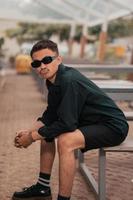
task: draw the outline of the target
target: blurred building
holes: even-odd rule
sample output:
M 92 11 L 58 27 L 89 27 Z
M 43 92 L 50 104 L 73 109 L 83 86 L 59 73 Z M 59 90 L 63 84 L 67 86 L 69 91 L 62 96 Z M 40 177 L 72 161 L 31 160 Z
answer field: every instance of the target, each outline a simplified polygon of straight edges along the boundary
M 17 26 L 17 21 L 2 19 L 0 19 L 0 37 L 4 37 L 4 44 L 2 48 L 3 50 L 4 55 L 4 59 L 5 61 L 9 59 L 12 56 L 16 55 L 20 50 L 20 48 L 15 38 L 11 39 L 8 38 L 5 33 L 5 30 L 13 28 L 16 28 Z

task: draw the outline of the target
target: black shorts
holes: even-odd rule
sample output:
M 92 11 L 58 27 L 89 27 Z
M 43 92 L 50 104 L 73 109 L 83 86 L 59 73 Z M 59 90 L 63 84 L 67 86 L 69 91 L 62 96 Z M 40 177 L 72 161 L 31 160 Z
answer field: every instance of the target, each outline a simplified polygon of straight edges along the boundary
M 83 134 L 85 139 L 85 148 L 80 150 L 83 152 L 83 153 L 89 150 L 94 149 L 100 148 L 103 147 L 109 147 L 118 145 L 124 141 L 126 137 L 127 136 L 116 132 L 115 132 L 111 129 L 104 125 L 98 125 L 94 124 L 96 125 L 90 125 L 78 128 Z

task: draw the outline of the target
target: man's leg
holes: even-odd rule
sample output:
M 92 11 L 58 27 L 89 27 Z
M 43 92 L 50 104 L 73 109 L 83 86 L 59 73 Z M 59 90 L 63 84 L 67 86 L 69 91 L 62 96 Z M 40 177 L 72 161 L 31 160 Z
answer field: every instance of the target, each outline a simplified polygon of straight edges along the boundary
M 58 200 L 65 200 L 70 199 L 72 188 L 74 177 L 76 169 L 76 162 L 74 154 L 74 150 L 80 148 L 84 148 L 85 146 L 85 140 L 83 135 L 80 130 L 77 129 L 76 131 L 68 133 L 63 134 L 58 137 L 58 143 L 59 161 L 59 193 Z
M 40 155 L 40 171 L 39 178 L 37 184 L 34 185 L 23 190 L 19 192 L 15 192 L 13 195 L 12 199 L 15 200 L 21 199 L 25 199 L 30 198 L 31 200 L 33 196 L 33 199 L 38 197 L 41 199 L 51 200 L 51 192 L 49 184 L 50 180 L 51 170 L 52 172 L 52 166 L 54 161 L 55 153 L 55 142 L 46 142 L 42 140 L 41 142 Z
M 51 172 L 55 156 L 55 141 L 51 142 L 45 142 L 45 140 L 41 140 L 40 153 L 40 172 L 45 173 L 51 174 Z
M 50 189 L 50 178 L 53 164 L 55 155 L 55 143 L 54 139 L 53 142 L 45 142 L 45 140 L 43 140 L 41 141 L 40 150 L 40 172 L 37 184 L 37 186 L 41 188 L 47 190 L 45 189 Z

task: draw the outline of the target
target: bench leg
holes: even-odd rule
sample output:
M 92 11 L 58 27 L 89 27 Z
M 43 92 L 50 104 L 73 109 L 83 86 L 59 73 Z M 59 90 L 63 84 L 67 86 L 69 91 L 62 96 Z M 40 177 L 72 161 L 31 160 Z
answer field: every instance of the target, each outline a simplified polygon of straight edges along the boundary
M 94 192 L 98 200 L 98 185 L 95 179 L 92 174 L 92 173 L 89 168 L 84 162 L 84 155 L 85 154 L 81 153 L 81 151 L 78 151 L 78 153 L 79 167 L 80 171 L 86 180 L 88 184 L 92 187 L 92 189 Z
M 98 191 L 99 195 L 97 196 L 99 196 L 99 200 L 105 200 L 106 198 L 106 153 L 101 147 L 99 150 L 99 181 L 98 188 L 99 186 Z
M 79 161 L 79 164 L 84 163 L 84 155 L 80 150 L 76 150 L 78 151 L 75 153 L 77 153 L 77 157 Z

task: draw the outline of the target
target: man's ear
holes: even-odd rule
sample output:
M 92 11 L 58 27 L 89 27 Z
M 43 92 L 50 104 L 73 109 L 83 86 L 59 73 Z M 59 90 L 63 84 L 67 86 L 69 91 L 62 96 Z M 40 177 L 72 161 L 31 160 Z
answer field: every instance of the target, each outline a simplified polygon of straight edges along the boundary
M 62 56 L 59 55 L 57 58 L 58 63 L 61 64 L 62 62 Z

